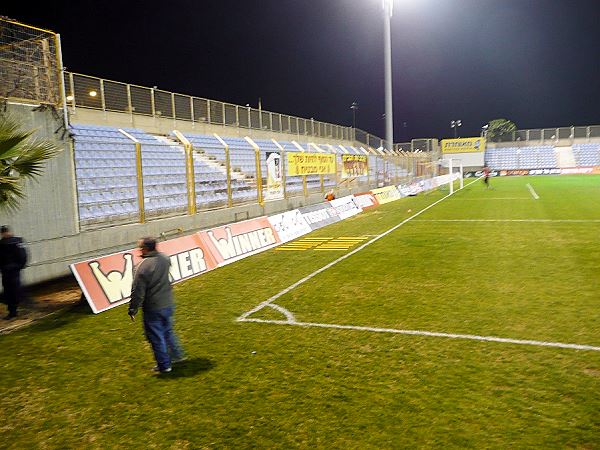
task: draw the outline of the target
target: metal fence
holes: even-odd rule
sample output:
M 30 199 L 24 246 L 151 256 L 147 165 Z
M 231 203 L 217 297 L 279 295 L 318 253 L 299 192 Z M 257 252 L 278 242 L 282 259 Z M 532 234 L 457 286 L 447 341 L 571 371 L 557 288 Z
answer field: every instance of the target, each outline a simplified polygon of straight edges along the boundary
M 112 112 L 117 112 L 195 122 L 285 133 L 349 141 L 353 141 L 356 135 L 358 141 L 376 148 L 382 145 L 382 140 L 367 133 L 347 127 L 289 115 L 197 97 L 169 92 L 163 90 L 107 80 L 82 74 L 68 72 L 64 75 L 67 95 L 67 105 L 72 108 L 80 107 Z
M 571 141 L 578 139 L 582 139 L 589 140 L 593 138 L 600 138 L 600 126 L 573 126 L 569 127 L 563 127 L 540 129 L 534 129 L 518 130 L 502 135 L 496 137 L 489 141 L 498 143 L 513 142 L 529 142 L 553 144 L 563 140 Z
M 41 103 L 58 106 L 62 105 L 61 62 L 59 36 L 50 31 L 26 25 L 4 18 L 0 18 L 0 98 Z

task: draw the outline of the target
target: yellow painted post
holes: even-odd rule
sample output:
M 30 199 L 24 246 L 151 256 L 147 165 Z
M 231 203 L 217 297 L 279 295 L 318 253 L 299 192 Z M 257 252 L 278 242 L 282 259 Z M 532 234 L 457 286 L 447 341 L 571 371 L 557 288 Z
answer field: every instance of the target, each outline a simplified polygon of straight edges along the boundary
M 281 148 L 280 154 L 281 156 L 282 173 L 283 195 L 284 199 L 288 199 L 287 188 L 287 174 L 286 176 L 287 168 L 287 155 L 284 151 L 282 146 Z
M 135 143 L 136 155 L 137 183 L 138 191 L 138 199 L 139 209 L 140 223 L 145 223 L 145 217 L 144 194 L 143 181 L 142 158 L 142 153 L 141 144 L 138 142 Z
M 335 158 L 335 183 L 336 189 L 339 189 L 339 183 L 338 164 L 338 156 L 336 153 Z
M 307 179 L 306 175 L 303 175 L 303 188 L 304 196 L 306 197 L 308 196 L 307 185 Z
M 232 199 L 231 176 L 231 171 L 230 152 L 229 145 L 225 144 L 225 153 L 226 165 L 227 187 L 227 203 L 228 207 L 231 207 L 233 203 Z
M 188 214 L 193 216 L 197 211 L 195 185 L 195 173 L 193 153 L 194 149 L 191 143 L 182 133 L 177 130 L 173 130 L 173 131 L 179 142 L 183 143 L 186 157 L 186 178 L 188 205 Z
M 195 175 L 193 153 L 193 146 L 189 143 L 184 146 L 186 153 L 186 164 L 188 199 L 188 214 L 192 215 L 196 214 L 196 204 L 195 181 Z
M 258 146 L 256 146 L 255 149 L 256 175 L 257 173 L 257 192 L 258 202 L 262 207 L 264 204 L 262 188 L 262 177 L 260 161 L 260 152 Z
M 322 173 L 320 176 L 320 187 L 321 193 L 324 193 L 324 176 Z

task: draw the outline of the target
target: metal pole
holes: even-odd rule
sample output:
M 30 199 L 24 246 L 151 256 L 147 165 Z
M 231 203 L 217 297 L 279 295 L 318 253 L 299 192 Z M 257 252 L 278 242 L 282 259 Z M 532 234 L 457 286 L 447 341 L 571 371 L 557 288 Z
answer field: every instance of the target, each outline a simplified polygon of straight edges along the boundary
M 188 198 L 188 214 L 192 215 L 196 214 L 196 203 L 195 180 L 195 171 L 193 153 L 193 148 L 192 144 L 188 142 L 188 143 L 183 145 L 186 153 L 186 167 Z
M 131 87 L 128 83 L 126 86 L 127 97 L 128 105 L 128 111 L 130 116 L 130 120 L 133 125 L 133 109 L 132 104 Z
M 393 5 L 393 0 L 384 0 L 384 47 L 385 69 L 385 108 L 386 140 L 389 146 L 393 144 L 393 137 L 394 133 L 393 128 L 393 115 L 392 92 L 392 75 L 391 52 L 391 20 Z
M 255 158 L 256 170 L 257 192 L 257 200 L 260 206 L 264 206 L 263 192 L 262 179 L 260 153 L 259 148 L 257 145 L 255 148 Z
M 104 86 L 104 80 L 102 79 L 100 79 L 100 83 L 101 101 L 101 105 L 102 111 L 106 111 L 105 97 Z
M 139 223 L 145 223 L 145 209 L 144 194 L 142 157 L 142 153 L 141 144 L 138 142 L 135 143 L 136 159 L 136 164 L 137 186 L 138 201 Z
M 67 102 L 66 98 L 65 79 L 65 73 L 63 65 L 62 56 L 61 42 L 60 38 L 60 34 L 56 34 L 55 39 L 56 53 L 58 68 L 59 85 L 61 106 L 63 110 L 64 117 L 63 118 L 64 122 L 65 130 L 68 130 L 69 121 L 68 114 Z M 71 94 L 74 99 L 74 92 L 71 88 Z M 72 80 L 72 76 L 70 76 L 70 80 Z
M 74 111 L 76 108 L 76 103 L 75 90 L 74 79 L 74 75 L 71 71 L 69 74 L 69 79 L 70 93 L 73 98 L 71 105 Z
M 231 159 L 229 145 L 225 144 L 226 171 L 227 189 L 227 207 L 231 207 L 233 203 L 232 198 L 231 174 Z
M 452 159 L 449 159 L 449 166 L 450 184 L 449 186 L 450 190 L 450 194 L 453 194 L 454 190 L 452 175 L 453 168 Z

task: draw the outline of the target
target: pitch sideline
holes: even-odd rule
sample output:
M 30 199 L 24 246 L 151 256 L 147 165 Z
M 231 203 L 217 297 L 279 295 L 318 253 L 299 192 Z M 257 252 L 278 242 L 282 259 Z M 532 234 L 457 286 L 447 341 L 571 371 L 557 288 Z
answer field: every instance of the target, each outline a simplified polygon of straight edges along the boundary
M 420 330 L 408 330 L 385 328 L 333 324 L 302 322 L 293 321 L 254 319 L 244 319 L 245 322 L 266 323 L 281 325 L 297 326 L 307 328 L 311 327 L 372 332 L 377 333 L 386 333 L 448 338 L 453 339 L 461 339 L 522 345 L 527 345 L 541 347 L 550 347 L 575 350 L 595 351 L 600 353 L 600 347 L 589 345 L 554 342 L 521 339 L 505 338 L 493 336 L 487 336 L 426 331 Z

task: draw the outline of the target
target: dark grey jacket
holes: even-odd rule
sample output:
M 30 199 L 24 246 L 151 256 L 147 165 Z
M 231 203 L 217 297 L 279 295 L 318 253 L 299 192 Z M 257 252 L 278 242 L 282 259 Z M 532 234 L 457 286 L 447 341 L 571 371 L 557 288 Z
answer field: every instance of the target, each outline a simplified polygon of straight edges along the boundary
M 0 239 L 0 272 L 7 273 L 17 272 L 21 270 L 26 266 L 27 260 L 27 253 L 22 238 L 14 236 Z
M 171 284 L 169 278 L 170 259 L 160 252 L 154 251 L 144 256 L 142 262 L 135 268 L 131 297 L 129 307 L 129 315 L 135 315 L 140 305 L 144 311 L 154 311 L 174 305 Z

